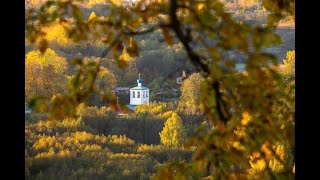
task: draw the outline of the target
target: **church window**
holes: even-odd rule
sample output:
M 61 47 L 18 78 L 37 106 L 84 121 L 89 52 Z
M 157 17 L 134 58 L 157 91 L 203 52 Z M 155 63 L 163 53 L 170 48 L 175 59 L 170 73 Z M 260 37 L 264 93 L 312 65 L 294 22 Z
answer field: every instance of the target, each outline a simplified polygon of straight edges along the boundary
M 148 91 L 146 91 L 146 97 L 148 97 Z
M 143 91 L 143 98 L 145 98 L 145 91 Z
M 137 97 L 138 98 L 140 98 L 140 92 L 138 92 Z
M 133 98 L 135 98 L 135 91 L 133 91 Z

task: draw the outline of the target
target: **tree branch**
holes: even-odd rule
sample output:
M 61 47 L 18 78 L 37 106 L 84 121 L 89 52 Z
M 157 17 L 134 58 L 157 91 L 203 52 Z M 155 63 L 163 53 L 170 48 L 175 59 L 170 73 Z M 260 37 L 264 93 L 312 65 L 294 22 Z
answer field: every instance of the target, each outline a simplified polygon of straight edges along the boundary
M 207 65 L 201 62 L 200 56 L 193 51 L 189 44 L 190 40 L 191 40 L 190 35 L 192 33 L 188 33 L 185 35 L 181 29 L 181 26 L 177 16 L 176 13 L 178 6 L 177 1 L 175 0 L 170 0 L 170 11 L 171 23 L 171 27 L 180 41 L 181 41 L 184 46 L 191 61 L 196 67 L 200 66 L 202 70 L 206 73 L 206 75 L 210 74 L 210 70 Z M 219 81 L 215 81 L 213 84 L 213 88 L 214 88 L 217 101 L 217 111 L 219 116 L 224 123 L 228 122 L 229 117 L 224 115 L 223 111 L 222 110 L 222 106 L 224 106 L 224 101 L 223 103 L 222 95 L 220 92 L 220 88 Z
M 156 25 L 148 29 L 139 31 L 135 31 L 128 29 L 124 30 L 124 34 L 127 35 L 140 35 L 150 33 L 160 28 L 170 27 L 170 25 L 164 24 L 158 24 L 160 25 Z
M 107 56 L 107 55 L 109 52 L 113 47 L 114 46 L 118 43 L 119 43 L 120 34 L 117 35 L 117 36 L 109 46 L 109 47 L 104 50 L 100 57 L 102 58 L 106 56 Z

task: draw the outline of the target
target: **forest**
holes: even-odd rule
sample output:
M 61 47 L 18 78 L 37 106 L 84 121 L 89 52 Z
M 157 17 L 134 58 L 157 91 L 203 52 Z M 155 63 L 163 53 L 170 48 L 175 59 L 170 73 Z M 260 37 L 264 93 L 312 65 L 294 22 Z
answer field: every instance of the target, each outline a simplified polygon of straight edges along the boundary
M 25 125 L 25 179 L 188 179 L 295 179 L 295 134 L 295 41 L 294 0 L 189 0 L 185 1 L 165 0 L 143 0 L 139 1 L 113 0 L 77 0 L 71 1 L 25 0 L 26 19 L 25 68 L 25 100 L 26 104 Z M 143 81 L 143 86 L 150 88 L 150 103 L 137 106 L 133 112 L 118 116 L 116 110 L 117 103 L 125 110 L 131 94 L 114 91 L 120 87 L 131 88 L 136 86 L 139 72 Z M 182 83 L 177 83 L 178 77 L 183 77 Z

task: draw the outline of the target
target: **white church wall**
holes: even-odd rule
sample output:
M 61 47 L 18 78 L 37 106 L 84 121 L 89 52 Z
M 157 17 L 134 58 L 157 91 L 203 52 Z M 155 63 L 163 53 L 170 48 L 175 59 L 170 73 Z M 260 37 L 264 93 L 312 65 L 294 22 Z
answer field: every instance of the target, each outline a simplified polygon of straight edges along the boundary
M 130 90 L 130 105 L 136 105 L 145 104 L 149 104 L 149 91 L 147 90 Z M 135 93 L 135 97 L 133 97 L 133 92 Z M 140 98 L 138 95 L 140 92 Z
M 137 80 L 138 86 L 130 89 L 130 105 L 134 105 L 149 104 L 149 89 L 145 87 L 142 86 L 142 79 L 140 79 L 140 73 L 139 75 L 139 79 Z

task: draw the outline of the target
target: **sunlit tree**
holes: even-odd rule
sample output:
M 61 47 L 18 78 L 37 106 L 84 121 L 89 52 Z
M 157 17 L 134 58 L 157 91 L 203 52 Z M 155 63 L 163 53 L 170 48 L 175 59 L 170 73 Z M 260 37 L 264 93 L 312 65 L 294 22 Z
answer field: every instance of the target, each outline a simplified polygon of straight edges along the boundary
M 98 75 L 97 82 L 96 80 L 97 86 L 99 91 L 103 91 L 105 94 L 114 90 L 117 85 L 117 81 L 114 74 L 109 70 L 107 68 L 101 67 L 100 71 Z
M 295 52 L 293 49 L 292 51 L 288 51 L 286 57 L 287 58 L 283 60 L 284 63 L 282 67 L 281 68 L 281 73 L 285 76 L 287 81 L 290 82 L 294 81 L 295 77 Z
M 163 130 L 160 133 L 160 135 L 161 143 L 167 146 L 172 147 L 182 146 L 186 139 L 186 131 L 182 121 L 179 116 L 175 113 L 172 113 L 171 117 L 166 120 Z
M 201 103 L 200 94 L 201 83 L 202 81 L 203 83 L 204 79 L 199 73 L 194 73 L 183 82 L 181 89 L 181 94 L 179 104 L 179 110 L 184 113 L 189 114 L 195 115 L 196 114 L 202 114 L 203 112 L 203 108 Z
M 51 43 L 65 48 L 69 48 L 74 45 L 72 43 L 68 37 L 67 31 L 64 29 L 63 25 L 62 25 L 58 23 L 54 23 L 44 29 L 44 31 L 46 34 L 46 39 Z
M 46 53 L 43 54 L 39 51 L 33 51 L 29 52 L 26 56 L 25 63 L 25 92 L 26 100 L 33 96 L 41 96 L 51 98 L 53 94 L 59 93 L 63 93 L 67 91 L 67 75 L 66 77 L 67 62 L 64 57 L 59 57 L 55 52 L 55 51 L 51 49 L 47 49 Z
M 111 71 L 104 67 L 100 67 L 100 70 L 97 78 L 95 84 L 95 93 L 92 98 L 91 101 L 92 105 L 101 105 L 101 102 L 104 100 L 100 97 L 104 97 L 103 96 L 114 92 L 114 91 L 117 86 L 117 81 L 115 76 Z

